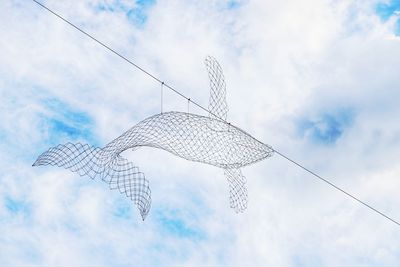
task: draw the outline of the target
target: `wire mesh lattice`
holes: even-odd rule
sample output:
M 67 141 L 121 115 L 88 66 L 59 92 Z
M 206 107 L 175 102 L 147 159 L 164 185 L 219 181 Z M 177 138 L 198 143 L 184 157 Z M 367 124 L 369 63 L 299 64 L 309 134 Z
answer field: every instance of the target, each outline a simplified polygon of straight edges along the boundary
M 144 146 L 162 149 L 187 160 L 209 164 L 223 169 L 229 183 L 230 193 L 230 205 L 237 213 L 247 208 L 247 198 L 246 179 L 242 174 L 240 168 L 271 156 L 274 152 L 271 147 L 257 140 L 242 130 L 230 124 L 225 121 L 228 108 L 226 104 L 226 91 L 221 66 L 212 58 L 207 56 L 206 65 L 209 74 L 211 87 L 210 106 L 210 113 L 208 117 L 190 113 L 173 111 L 154 115 L 142 121 L 102 148 L 96 148 L 86 145 L 70 143 L 51 148 L 40 156 L 33 165 L 54 165 L 66 168 L 83 175 L 87 175 L 93 179 L 98 177 L 109 184 L 111 189 L 117 189 L 131 199 L 138 207 L 144 220 L 147 215 L 151 205 L 151 193 L 148 182 L 142 172 L 130 162 L 120 156 L 122 152 L 128 149 L 135 149 Z
M 208 73 L 210 88 L 211 89 L 210 93 L 209 110 L 214 114 L 211 114 L 212 117 L 225 120 L 227 119 L 227 114 L 229 110 L 226 99 L 226 85 L 224 75 L 221 67 L 219 63 L 211 56 L 207 56 L 205 60 L 205 65 Z
M 38 157 L 37 161 L 32 165 L 36 166 L 45 165 L 51 165 L 65 168 L 77 173 L 82 176 L 88 176 L 93 179 L 98 178 L 109 184 L 110 189 L 115 190 L 119 190 L 120 193 L 124 194 L 136 204 L 144 221 L 150 209 L 151 201 L 151 192 L 149 187 L 149 183 L 142 172 L 130 162 L 118 155 L 112 159 L 106 160 L 103 156 L 103 150 L 100 148 L 92 147 L 86 144 L 75 143 L 77 144 L 68 143 L 64 145 L 59 145 L 50 149 Z

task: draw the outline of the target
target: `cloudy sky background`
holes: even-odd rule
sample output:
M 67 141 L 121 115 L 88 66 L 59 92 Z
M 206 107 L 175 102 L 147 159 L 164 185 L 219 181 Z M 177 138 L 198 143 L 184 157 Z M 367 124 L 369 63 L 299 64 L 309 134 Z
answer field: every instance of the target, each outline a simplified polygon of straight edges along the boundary
M 70 141 L 102 146 L 141 120 L 160 111 L 160 85 L 28 0 L 1 0 L 0 6 L 0 266 L 286 266 L 290 267 L 337 266 L 400 266 L 400 227 L 365 208 L 276 155 L 270 159 L 242 169 L 248 180 L 249 206 L 244 214 L 236 214 L 229 208 L 228 185 L 221 169 L 189 162 L 164 152 L 146 148 L 123 154 L 143 170 L 151 184 L 153 202 L 149 217 L 142 223 L 138 211 L 128 199 L 114 191 L 109 191 L 106 184 L 57 168 L 32 168 L 31 165 L 39 154 L 52 146 Z M 395 219 L 400 220 L 400 104 L 400 1 L 326 1 L 322 0 L 290 1 L 166 1 L 101 0 L 61 1 L 49 0 L 44 3 L 158 77 L 207 107 L 209 88 L 203 61 L 207 54 L 215 56 L 223 67 L 227 82 L 230 121 L 281 152 L 298 161 Z M 172 93 L 164 92 L 164 110 L 186 110 L 187 103 Z M 192 105 L 190 111 L 206 115 Z

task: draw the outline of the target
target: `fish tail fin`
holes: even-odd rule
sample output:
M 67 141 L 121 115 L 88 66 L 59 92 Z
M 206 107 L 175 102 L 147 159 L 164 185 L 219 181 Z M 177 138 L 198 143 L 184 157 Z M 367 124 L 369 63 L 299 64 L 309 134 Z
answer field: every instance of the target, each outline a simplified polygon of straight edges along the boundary
M 54 166 L 63 167 L 77 173 L 82 176 L 88 176 L 93 179 L 100 174 L 104 172 L 105 167 L 101 160 L 100 156 L 101 152 L 101 148 L 92 147 L 87 144 L 74 143 L 69 143 L 65 144 L 50 148 L 39 156 L 32 166 L 41 166 L 50 165 Z
M 137 206 L 141 214 L 143 221 L 148 214 L 151 204 L 151 192 L 149 187 L 149 183 L 142 172 L 130 162 L 118 155 L 112 158 L 104 157 L 105 153 L 100 148 L 78 143 L 68 143 L 63 145 L 59 145 L 51 148 L 38 157 L 32 166 L 40 166 L 49 165 L 63 167 L 77 173 L 82 176 L 88 176 L 93 179 L 100 177 L 104 182 L 108 183 L 111 189 L 117 189 L 133 201 Z

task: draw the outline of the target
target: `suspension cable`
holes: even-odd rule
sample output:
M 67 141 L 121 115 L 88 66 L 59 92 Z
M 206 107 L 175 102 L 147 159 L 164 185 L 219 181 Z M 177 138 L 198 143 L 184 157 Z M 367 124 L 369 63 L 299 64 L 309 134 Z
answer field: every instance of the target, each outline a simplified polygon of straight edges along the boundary
M 36 0 L 31 0 L 41 7 L 60 19 L 74 28 L 86 36 L 122 59 L 142 72 L 154 80 L 161 84 L 161 114 L 163 111 L 163 88 L 164 86 L 188 101 L 188 113 L 189 111 L 189 104 L 192 103 L 199 108 L 207 112 L 211 115 L 218 119 L 227 123 L 231 126 L 226 120 L 215 114 L 207 108 L 204 107 L 183 94 L 173 87 L 167 84 L 157 77 L 124 56 L 93 36 L 49 8 Z M 352 199 L 373 211 L 377 214 L 389 220 L 399 226 L 400 226 L 400 223 L 356 197 L 324 178 L 292 159 L 278 151 L 272 148 L 273 151 L 285 159 L 299 167 L 327 184 L 337 190 L 346 195 Z

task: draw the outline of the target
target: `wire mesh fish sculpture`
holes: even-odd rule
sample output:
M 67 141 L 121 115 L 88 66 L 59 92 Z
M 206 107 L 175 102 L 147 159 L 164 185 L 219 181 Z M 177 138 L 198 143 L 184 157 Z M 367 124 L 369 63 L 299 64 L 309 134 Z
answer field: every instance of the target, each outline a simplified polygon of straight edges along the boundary
M 209 164 L 224 169 L 224 173 L 229 183 L 230 193 L 230 207 L 237 212 L 241 212 L 247 208 L 248 196 L 246 186 L 246 179 L 243 175 L 240 168 L 272 156 L 274 150 L 269 146 L 259 141 L 241 129 L 226 122 L 228 110 L 226 99 L 226 86 L 222 70 L 218 62 L 212 57 L 206 57 L 205 62 L 211 86 L 209 109 L 209 116 L 202 116 L 191 113 L 173 111 L 157 114 L 145 119 L 102 148 L 93 147 L 86 144 L 70 143 L 53 147 L 39 156 L 32 166 L 49 165 L 54 165 L 68 169 L 82 176 L 86 175 L 93 179 L 98 178 L 108 183 L 111 189 L 117 189 L 133 201 L 137 205 L 143 221 L 148 214 L 151 204 L 151 193 L 148 181 L 143 173 L 135 165 L 119 155 L 127 149 L 136 149 L 144 146 L 162 149 L 187 160 Z

